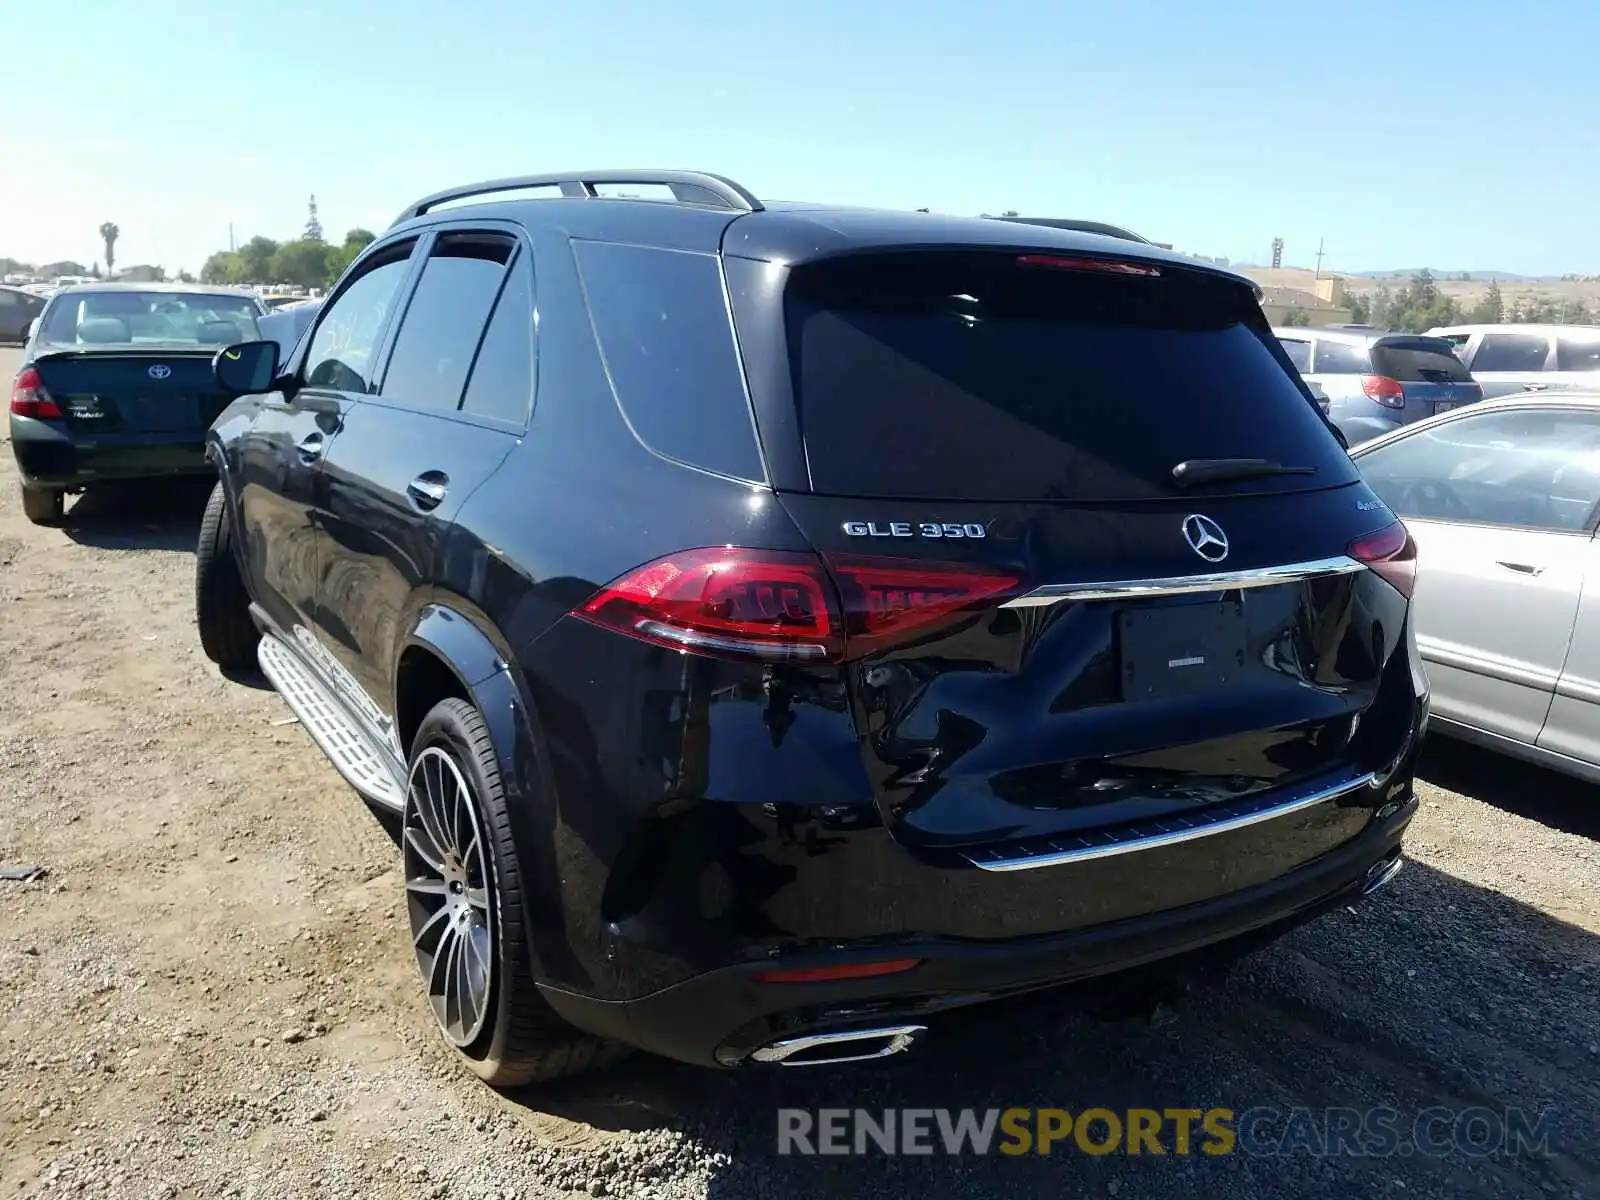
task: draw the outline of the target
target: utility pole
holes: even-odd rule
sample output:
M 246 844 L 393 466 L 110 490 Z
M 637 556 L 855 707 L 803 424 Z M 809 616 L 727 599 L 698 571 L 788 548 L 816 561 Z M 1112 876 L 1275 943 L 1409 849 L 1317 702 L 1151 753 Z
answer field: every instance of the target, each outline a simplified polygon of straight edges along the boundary
M 233 222 L 229 222 L 229 243 L 230 253 L 234 252 L 236 248 Z
M 1321 267 L 1324 254 L 1324 239 L 1319 237 L 1319 247 L 1316 256 L 1316 265 L 1315 278 L 1320 280 Z

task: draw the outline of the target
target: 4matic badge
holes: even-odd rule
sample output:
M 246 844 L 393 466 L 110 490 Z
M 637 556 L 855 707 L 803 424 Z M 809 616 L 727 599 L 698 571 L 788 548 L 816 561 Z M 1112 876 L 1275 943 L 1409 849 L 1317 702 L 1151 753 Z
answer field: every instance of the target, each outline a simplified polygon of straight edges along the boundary
M 986 526 L 978 523 L 946 523 L 847 521 L 841 526 L 846 534 L 853 537 L 898 538 L 911 538 L 915 537 L 951 539 L 964 538 L 983 538 L 987 536 Z

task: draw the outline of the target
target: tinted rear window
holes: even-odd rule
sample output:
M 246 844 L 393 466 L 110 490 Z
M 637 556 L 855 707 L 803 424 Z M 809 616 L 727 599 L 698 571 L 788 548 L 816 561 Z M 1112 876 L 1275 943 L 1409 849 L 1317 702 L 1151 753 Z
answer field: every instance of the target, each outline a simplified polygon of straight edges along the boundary
M 720 263 L 714 255 L 579 240 L 574 245 L 591 320 L 617 400 L 635 435 L 657 454 L 696 467 L 745 480 L 764 481 L 765 477 L 723 287 Z
M 1370 351 L 1374 372 L 1403 382 L 1471 383 L 1470 373 L 1456 356 L 1450 343 L 1442 339 L 1386 340 L 1375 344 Z
M 1013 255 L 973 254 L 883 256 L 798 268 L 791 279 L 786 310 L 793 377 L 813 486 L 817 492 L 845 495 L 978 500 L 1131 499 L 1176 495 L 1170 470 L 1189 458 L 1258 457 L 1317 468 L 1317 474 L 1268 480 L 1273 489 L 1317 487 L 1354 480 L 1354 468 L 1273 350 L 1253 297 L 1243 285 L 1172 268 L 1156 279 L 1019 265 Z M 1240 491 L 1263 488 L 1255 481 L 1230 485 Z

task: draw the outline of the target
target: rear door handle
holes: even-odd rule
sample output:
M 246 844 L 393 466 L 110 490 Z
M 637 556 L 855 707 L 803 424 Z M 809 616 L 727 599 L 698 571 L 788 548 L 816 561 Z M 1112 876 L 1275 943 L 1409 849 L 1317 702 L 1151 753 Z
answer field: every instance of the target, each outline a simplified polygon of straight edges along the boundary
M 311 462 L 321 458 L 325 451 L 326 439 L 322 433 L 317 432 L 308 435 L 296 444 L 296 449 L 303 460 Z
M 1543 567 L 1530 564 L 1507 561 L 1497 561 L 1497 565 L 1505 569 L 1524 575 L 1535 576 L 1542 574 Z
M 1545 384 L 1524 384 L 1522 390 L 1530 392 L 1539 392 L 1548 390 L 1549 385 Z
M 436 507 L 445 499 L 448 489 L 448 476 L 441 472 L 431 471 L 420 475 L 407 484 L 407 492 L 413 504 L 422 511 L 429 511 Z

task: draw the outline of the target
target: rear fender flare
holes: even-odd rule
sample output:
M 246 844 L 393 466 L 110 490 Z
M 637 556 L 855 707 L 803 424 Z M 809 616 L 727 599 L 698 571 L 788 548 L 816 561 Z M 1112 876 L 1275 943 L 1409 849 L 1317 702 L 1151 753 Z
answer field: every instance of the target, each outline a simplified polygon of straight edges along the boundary
M 588 977 L 567 941 L 565 907 L 555 837 L 558 809 L 548 766 L 548 751 L 536 713 L 514 674 L 509 654 L 503 653 L 493 637 L 457 609 L 431 602 L 421 609 L 401 651 L 420 646 L 441 661 L 453 674 L 487 725 L 505 793 L 520 868 L 529 940 L 537 979 L 579 983 Z M 399 713 L 397 693 L 393 712 Z

